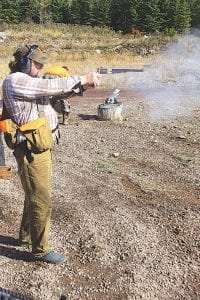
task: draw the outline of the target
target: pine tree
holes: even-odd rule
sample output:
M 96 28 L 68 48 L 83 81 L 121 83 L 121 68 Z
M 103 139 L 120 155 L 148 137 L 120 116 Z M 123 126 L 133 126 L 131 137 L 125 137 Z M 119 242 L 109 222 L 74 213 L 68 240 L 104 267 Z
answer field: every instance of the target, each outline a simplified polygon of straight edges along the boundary
M 110 0 L 94 0 L 93 5 L 93 18 L 92 25 L 97 26 L 109 26 L 110 24 Z
M 135 28 L 137 18 L 136 5 L 137 1 L 133 0 L 125 0 L 119 1 L 121 0 L 115 0 L 117 1 L 112 0 L 111 3 L 111 27 L 115 30 L 120 30 L 126 33 L 131 31 L 134 26 Z
M 20 1 L 18 0 L 4 0 L 0 2 L 0 22 L 11 23 L 19 23 L 20 21 L 20 13 L 19 15 Z
M 93 17 L 92 18 L 93 14 L 92 9 L 92 4 L 91 0 L 79 0 L 80 4 L 80 9 L 81 7 L 80 14 L 80 24 L 87 25 L 91 25 Z
M 20 20 L 23 20 L 25 22 L 29 22 L 33 21 L 32 16 L 33 18 L 34 12 L 32 5 L 31 7 L 31 2 L 28 0 L 21 0 L 20 3 L 20 9 L 19 13 L 20 15 Z
M 165 31 L 166 32 L 171 28 L 170 23 L 171 19 L 170 21 L 171 14 L 170 5 L 170 1 L 168 0 L 161 0 L 159 1 L 160 15 L 160 25 L 161 31 Z
M 138 10 L 137 8 L 138 14 L 138 22 L 137 24 L 139 29 L 145 32 L 151 32 L 160 31 L 161 25 L 161 18 L 159 4 L 159 0 L 151 0 L 141 1 L 142 0 L 138 1 Z
M 32 12 L 32 18 L 34 22 L 39 23 L 46 23 L 46 22 L 51 20 L 51 16 L 50 5 L 51 0 L 31 0 L 30 4 L 30 8 Z
M 189 1 L 189 3 L 191 12 L 192 26 L 195 27 L 200 27 L 200 1 L 198 0 L 193 0 Z
M 200 0 L 30 0 L 0 0 L 0 22 L 17 23 L 21 21 L 43 23 L 50 21 L 62 23 L 83 24 L 97 26 L 109 26 L 116 30 L 126 33 L 132 30 L 132 28 L 137 28 L 145 32 L 153 32 L 157 31 L 172 32 L 183 32 L 192 26 L 200 26 Z
M 71 24 L 81 24 L 81 8 L 80 1 L 78 0 L 72 0 L 70 5 L 69 8 L 69 20 Z
M 190 28 L 191 22 L 190 11 L 187 0 L 177 0 L 176 2 L 176 6 L 175 23 L 175 29 L 179 32 L 181 33 Z
M 52 17 L 52 21 L 58 23 L 69 23 L 69 1 L 65 0 L 51 0 L 50 7 Z
M 189 6 L 187 0 L 170 0 L 170 6 L 168 14 L 169 14 L 169 18 L 168 27 L 169 29 L 173 29 L 177 32 L 181 33 L 190 28 L 191 17 L 190 16 L 190 11 Z

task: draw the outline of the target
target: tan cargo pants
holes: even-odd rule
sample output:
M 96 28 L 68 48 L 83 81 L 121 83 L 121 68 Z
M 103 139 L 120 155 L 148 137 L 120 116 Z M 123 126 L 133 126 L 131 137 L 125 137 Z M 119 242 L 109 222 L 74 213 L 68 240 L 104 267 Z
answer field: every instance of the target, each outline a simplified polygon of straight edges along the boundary
M 52 166 L 52 155 L 50 150 L 37 154 L 35 154 L 28 150 L 24 144 L 15 147 L 14 153 L 18 166 L 18 171 L 25 194 L 24 207 L 19 236 L 19 240 L 22 242 L 27 242 L 31 241 L 32 245 L 32 252 L 35 257 L 41 257 L 49 252 L 49 243 L 48 243 L 50 227 L 51 205 L 51 188 Z

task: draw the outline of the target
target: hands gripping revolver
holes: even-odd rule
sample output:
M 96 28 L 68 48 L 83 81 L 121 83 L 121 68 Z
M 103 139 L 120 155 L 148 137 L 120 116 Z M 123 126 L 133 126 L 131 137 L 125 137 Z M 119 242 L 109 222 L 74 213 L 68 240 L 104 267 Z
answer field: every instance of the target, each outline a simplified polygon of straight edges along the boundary
M 82 76 L 80 76 L 81 80 L 81 85 L 82 85 L 87 88 L 88 86 L 91 87 L 95 87 L 99 86 L 100 82 L 101 74 L 100 74 L 96 72 L 92 72 L 88 73 Z

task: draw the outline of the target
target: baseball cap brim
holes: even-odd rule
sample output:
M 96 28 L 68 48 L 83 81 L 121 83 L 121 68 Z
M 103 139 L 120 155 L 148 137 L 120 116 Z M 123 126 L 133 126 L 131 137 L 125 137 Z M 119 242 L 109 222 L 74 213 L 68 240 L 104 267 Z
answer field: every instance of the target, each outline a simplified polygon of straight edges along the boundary
M 41 50 L 37 49 L 36 48 L 30 56 L 30 60 L 31 58 L 32 60 L 37 62 L 41 64 L 44 64 L 48 62 L 48 57 L 44 55 L 44 54 Z

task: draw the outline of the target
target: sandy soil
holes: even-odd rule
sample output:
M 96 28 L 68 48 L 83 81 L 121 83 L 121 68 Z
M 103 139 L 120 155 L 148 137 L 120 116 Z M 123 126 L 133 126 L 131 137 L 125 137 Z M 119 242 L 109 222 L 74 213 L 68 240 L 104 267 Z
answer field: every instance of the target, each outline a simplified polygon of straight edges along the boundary
M 79 299 L 142 300 L 196 300 L 200 298 L 199 274 L 199 202 L 200 196 L 199 181 L 200 112 L 197 108 L 191 116 L 155 121 L 149 118 L 149 105 L 138 95 L 123 90 L 120 97 L 123 104 L 123 121 L 118 123 L 99 121 L 97 117 L 97 105 L 103 101 L 108 91 L 97 90 L 95 94 L 87 93 L 84 98 L 71 99 L 72 111 L 68 125 L 60 126 L 62 137 L 61 144 L 53 149 L 54 168 L 53 173 L 53 202 L 51 240 L 52 248 L 65 254 L 69 258 L 65 264 L 56 266 L 28 261 L 30 250 L 17 247 L 16 242 L 23 204 L 23 192 L 18 178 L 16 165 L 10 150 L 6 149 L 7 164 L 13 167 L 13 178 L 9 181 L 0 180 L 0 286 L 31 297 L 37 300 L 58 300 L 63 293 L 67 299 L 74 300 Z

